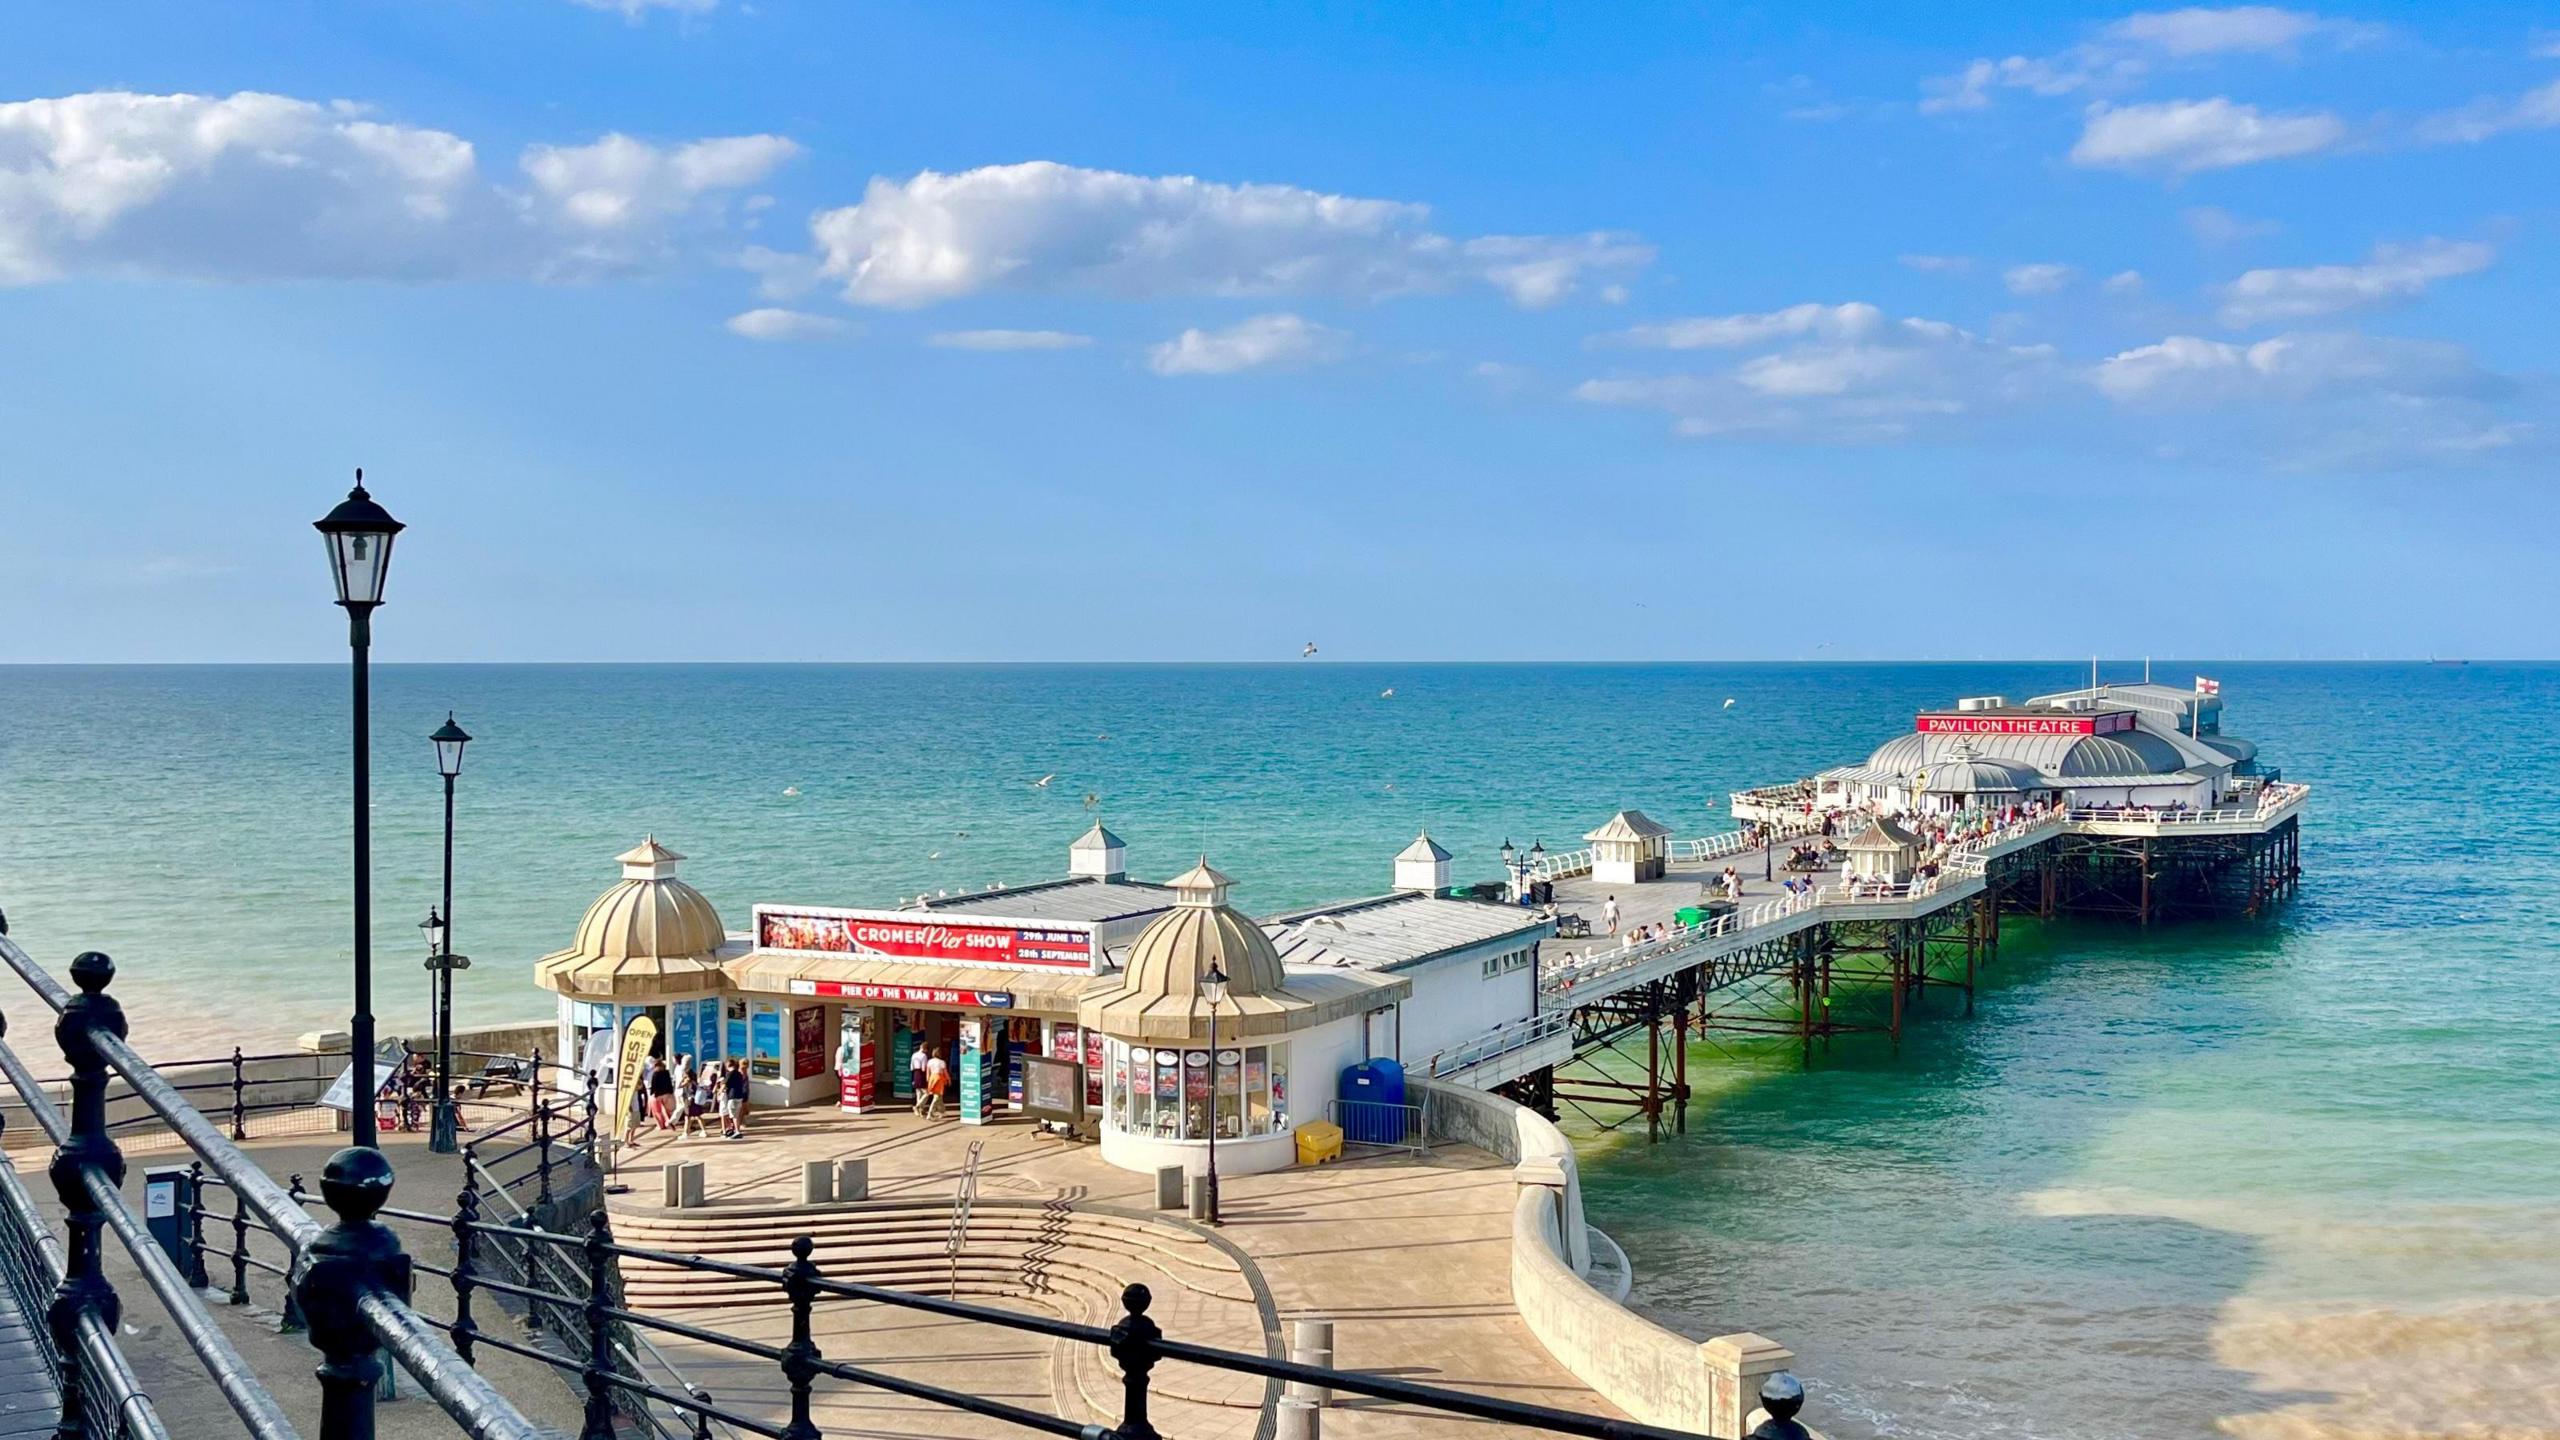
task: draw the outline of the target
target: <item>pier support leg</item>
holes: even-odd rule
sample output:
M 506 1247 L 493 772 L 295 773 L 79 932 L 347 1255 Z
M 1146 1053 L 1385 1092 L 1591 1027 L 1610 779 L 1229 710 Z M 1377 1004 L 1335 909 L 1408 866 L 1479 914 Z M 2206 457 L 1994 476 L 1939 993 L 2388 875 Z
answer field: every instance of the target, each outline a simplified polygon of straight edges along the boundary
M 2152 847 L 2148 837 L 2142 840 L 2139 853 L 2140 873 L 2140 887 L 2138 907 L 2138 923 L 2147 927 L 2151 918 L 2152 880 Z
M 1674 1126 L 1676 1133 L 1685 1134 L 1689 1088 L 1686 1076 L 1686 1058 L 1688 1047 L 1688 1013 L 1685 1000 L 1676 1002 L 1673 1019 L 1673 1057 L 1674 1075 L 1673 1090 Z

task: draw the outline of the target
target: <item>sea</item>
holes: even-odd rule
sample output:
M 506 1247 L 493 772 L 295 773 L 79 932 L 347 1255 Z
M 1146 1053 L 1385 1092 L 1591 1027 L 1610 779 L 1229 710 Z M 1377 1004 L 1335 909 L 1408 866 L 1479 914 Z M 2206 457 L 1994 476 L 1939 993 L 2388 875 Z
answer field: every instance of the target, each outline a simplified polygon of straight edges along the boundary
M 1637 1307 L 1692 1336 L 1752 1329 L 1793 1347 L 1812 1396 L 1806 1418 L 1832 1437 L 2516 1437 L 2560 1434 L 2560 666 L 2158 663 L 2162 680 L 2220 679 L 2227 727 L 2313 791 L 2297 899 L 2259 920 L 2163 927 L 2013 920 L 1972 1012 L 1936 993 L 1899 1043 L 1844 1037 L 1804 1062 L 1791 1044 L 1720 1039 L 1694 1048 L 1686 1129 L 1662 1141 L 1576 1115 L 1590 1216 L 1633 1256 Z M 424 1029 L 423 915 L 438 896 L 442 791 L 426 736 L 452 712 L 475 737 L 457 791 L 455 948 L 473 958 L 457 1006 L 466 1024 L 548 1016 L 531 962 L 566 943 L 623 849 L 654 833 L 736 928 L 758 900 L 864 905 L 1062 874 L 1068 842 L 1098 818 L 1126 838 L 1137 874 L 1167 877 L 1207 854 L 1253 910 L 1382 891 L 1394 852 L 1426 828 L 1473 878 L 1496 878 L 1501 843 L 1567 848 L 1618 807 L 1639 807 L 1686 835 L 1730 829 L 1726 793 L 1854 759 L 1956 695 L 2038 693 L 2086 682 L 2086 663 L 1661 665 L 1331 664 L 850 666 L 376 666 L 373 703 L 374 971 L 386 1031 Z M 109 952 L 139 1045 L 164 1059 L 276 1045 L 346 1023 L 351 959 L 347 674 L 337 667 L 0 667 L 0 902 L 13 938 L 58 972 L 80 950 Z M 49 1043 L 34 997 L 0 976 L 11 1043 L 39 1058 Z

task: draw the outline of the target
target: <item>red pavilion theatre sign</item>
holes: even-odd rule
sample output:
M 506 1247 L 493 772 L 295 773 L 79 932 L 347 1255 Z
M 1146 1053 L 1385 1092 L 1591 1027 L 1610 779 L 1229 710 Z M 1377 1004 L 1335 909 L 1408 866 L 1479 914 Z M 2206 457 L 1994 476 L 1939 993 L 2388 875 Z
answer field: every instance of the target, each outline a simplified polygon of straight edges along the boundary
M 1016 969 L 1062 969 L 1091 973 L 1095 951 L 1090 928 L 1065 923 L 1033 927 L 1008 922 L 944 921 L 925 911 L 875 911 L 757 906 L 754 912 L 757 945 L 760 949 L 828 955 L 865 955 L 897 960 Z
M 2135 728 L 2135 713 L 2129 710 L 2080 714 L 2030 715 L 1968 712 L 1925 713 L 1917 716 L 1916 731 L 1922 734 L 2008 736 L 2088 736 L 2129 731 Z

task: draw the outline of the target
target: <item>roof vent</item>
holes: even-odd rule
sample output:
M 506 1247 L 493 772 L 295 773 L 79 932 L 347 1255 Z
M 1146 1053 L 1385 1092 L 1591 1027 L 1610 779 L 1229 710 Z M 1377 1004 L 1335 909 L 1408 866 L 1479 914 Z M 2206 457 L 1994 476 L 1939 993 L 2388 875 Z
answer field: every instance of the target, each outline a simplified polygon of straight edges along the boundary
M 1956 703 L 1956 709 L 1960 712 L 1966 712 L 1999 709 L 2007 704 L 2005 697 L 1996 695 L 1960 698 Z

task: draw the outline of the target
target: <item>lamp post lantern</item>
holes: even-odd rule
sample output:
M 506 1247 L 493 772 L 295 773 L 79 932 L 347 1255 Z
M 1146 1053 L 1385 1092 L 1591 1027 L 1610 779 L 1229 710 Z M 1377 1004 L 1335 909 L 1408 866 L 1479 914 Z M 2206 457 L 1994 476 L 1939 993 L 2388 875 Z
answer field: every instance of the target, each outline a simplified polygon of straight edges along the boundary
M 381 604 L 393 542 L 404 527 L 368 495 L 359 469 L 347 498 L 314 524 L 326 545 L 339 604 L 348 613 L 352 680 L 353 958 L 353 1013 L 351 1017 L 353 1143 L 362 1147 L 376 1146 L 374 1019 L 372 1013 L 369 788 L 369 657 L 371 612 Z
M 469 968 L 468 960 L 451 952 L 450 928 L 453 911 L 453 873 L 455 788 L 466 746 L 473 737 L 461 728 L 449 710 L 447 721 L 430 736 L 443 786 L 443 846 L 441 919 L 431 910 L 430 951 L 425 967 L 434 974 L 435 1088 L 430 1121 L 430 1151 L 453 1154 L 458 1148 L 458 1127 L 453 1097 L 451 1033 L 454 970 Z
M 1208 1141 L 1204 1182 L 1207 1222 L 1213 1225 L 1221 1224 L 1216 1148 L 1219 1125 L 1217 1114 L 1220 1096 L 1218 1014 L 1227 996 L 1228 977 L 1214 960 L 1201 979 L 1201 992 L 1209 1006 L 1209 1074 Z

